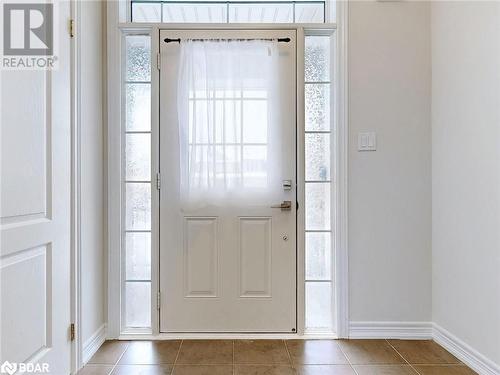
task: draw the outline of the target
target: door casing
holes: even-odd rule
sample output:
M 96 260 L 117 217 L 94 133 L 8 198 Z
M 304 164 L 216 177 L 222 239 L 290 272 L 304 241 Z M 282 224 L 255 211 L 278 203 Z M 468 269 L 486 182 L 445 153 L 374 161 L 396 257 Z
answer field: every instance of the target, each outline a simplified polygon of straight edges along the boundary
M 336 135 L 335 174 L 338 182 L 335 199 L 336 204 L 335 237 L 335 301 L 336 329 L 330 334 L 305 334 L 304 329 L 305 316 L 304 305 L 304 246 L 304 212 L 299 209 L 297 216 L 297 292 L 298 320 L 297 333 L 289 335 L 280 334 L 242 335 L 222 334 L 215 337 L 242 338 L 283 337 L 308 338 L 341 338 L 348 337 L 349 316 L 348 291 L 347 232 L 348 150 L 348 53 L 348 2 L 338 1 L 337 6 L 337 23 L 314 24 L 310 25 L 298 24 L 134 24 L 122 19 L 121 9 L 116 2 L 108 2 L 108 64 L 115 66 L 123 63 L 121 56 L 121 38 L 123 34 L 146 33 L 152 36 L 151 48 L 153 65 L 152 74 L 152 97 L 157 99 L 152 101 L 152 171 L 158 170 L 158 135 L 157 130 L 159 126 L 159 72 L 154 66 L 159 50 L 158 38 L 160 30 L 177 29 L 277 29 L 297 31 L 297 158 L 298 162 L 297 177 L 297 197 L 300 207 L 304 207 L 304 152 L 303 148 L 304 110 L 303 60 L 304 46 L 304 35 L 336 33 L 337 46 L 334 71 L 338 78 L 335 85 L 336 96 L 335 107 Z M 113 68 L 108 68 L 108 164 L 109 178 L 108 209 L 111 214 L 108 217 L 110 232 L 109 236 L 108 315 L 108 338 L 135 339 L 210 338 L 215 334 L 167 334 L 159 332 L 159 311 L 155 308 L 159 282 L 159 270 L 152 266 L 152 329 L 138 329 L 133 331 L 121 332 L 120 296 L 116 291 L 120 289 L 120 222 L 113 213 L 121 212 L 121 200 L 112 192 L 120 189 L 120 138 L 121 130 L 120 119 L 123 115 L 120 105 L 121 82 L 120 71 Z M 157 213 L 152 213 L 152 251 L 151 258 L 153 266 L 159 264 L 158 235 L 157 225 L 159 220 Z M 152 195 L 152 206 L 158 206 L 157 195 Z

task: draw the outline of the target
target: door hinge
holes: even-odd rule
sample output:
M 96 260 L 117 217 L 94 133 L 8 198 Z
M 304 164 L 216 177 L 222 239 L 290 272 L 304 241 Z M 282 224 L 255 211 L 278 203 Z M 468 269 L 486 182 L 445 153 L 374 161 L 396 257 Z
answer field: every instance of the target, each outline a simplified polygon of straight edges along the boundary
M 157 190 L 160 190 L 161 186 L 161 178 L 160 173 L 157 173 L 156 176 L 156 186 Z
M 69 34 L 71 38 L 74 38 L 75 34 L 75 21 L 74 19 L 70 19 L 69 22 Z
M 76 324 L 72 323 L 70 325 L 70 340 L 73 341 L 75 340 L 75 325 Z
M 157 310 L 160 310 L 161 302 L 161 293 L 159 290 L 157 293 Z
M 160 70 L 161 66 L 161 54 L 159 53 L 157 53 L 157 69 Z

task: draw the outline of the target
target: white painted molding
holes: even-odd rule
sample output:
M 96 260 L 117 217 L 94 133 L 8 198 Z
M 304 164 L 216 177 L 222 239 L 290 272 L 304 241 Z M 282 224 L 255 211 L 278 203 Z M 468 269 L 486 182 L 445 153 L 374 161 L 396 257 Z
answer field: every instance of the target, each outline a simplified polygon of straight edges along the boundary
M 337 339 L 337 336 L 333 334 L 297 334 L 285 333 L 281 334 L 277 333 L 262 333 L 258 334 L 250 333 L 161 333 L 153 335 L 149 334 L 131 333 L 122 333 L 118 339 L 121 340 L 200 340 L 310 340 L 327 339 L 332 340 Z
M 433 338 L 433 328 L 432 323 L 428 322 L 378 322 L 380 321 L 368 322 L 359 321 L 357 322 L 350 322 L 349 327 L 349 339 L 356 339 L 424 339 L 428 340 Z
M 469 367 L 481 375 L 500 375 L 500 366 L 484 356 L 467 344 L 440 326 L 434 323 L 433 326 L 433 340 L 451 353 Z
M 85 365 L 92 357 L 102 345 L 106 339 L 106 324 L 102 324 L 99 328 L 88 340 L 86 340 L 83 346 L 82 357 L 82 364 Z

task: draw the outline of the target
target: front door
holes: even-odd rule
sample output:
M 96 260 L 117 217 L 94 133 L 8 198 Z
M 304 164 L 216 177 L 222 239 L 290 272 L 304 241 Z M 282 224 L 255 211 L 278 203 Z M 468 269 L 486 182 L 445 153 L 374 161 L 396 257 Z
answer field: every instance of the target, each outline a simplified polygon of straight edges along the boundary
M 296 328 L 296 40 L 295 30 L 252 30 L 162 30 L 160 34 L 161 67 L 160 72 L 160 169 L 161 179 L 160 202 L 160 331 L 165 332 L 295 332 Z

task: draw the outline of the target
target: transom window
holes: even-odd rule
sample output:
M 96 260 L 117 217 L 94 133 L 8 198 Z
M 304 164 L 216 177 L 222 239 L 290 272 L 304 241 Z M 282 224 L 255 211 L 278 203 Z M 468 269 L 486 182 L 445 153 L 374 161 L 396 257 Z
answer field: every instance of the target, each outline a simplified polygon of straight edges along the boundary
M 192 0 L 184 1 L 165 1 L 131 0 L 131 22 L 162 23 L 322 23 L 326 22 L 326 2 L 317 0 L 291 1 L 240 1 L 236 0 L 219 2 L 215 1 Z

